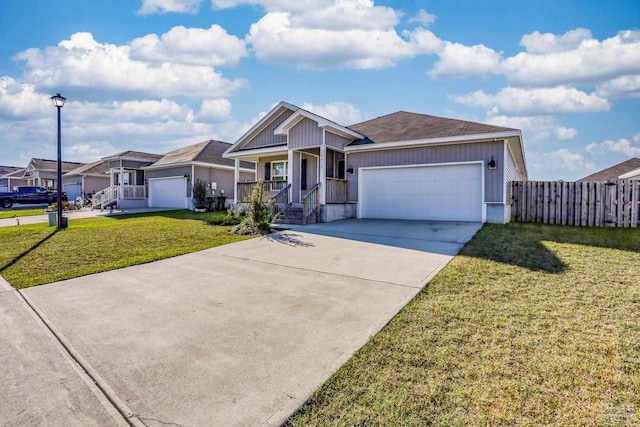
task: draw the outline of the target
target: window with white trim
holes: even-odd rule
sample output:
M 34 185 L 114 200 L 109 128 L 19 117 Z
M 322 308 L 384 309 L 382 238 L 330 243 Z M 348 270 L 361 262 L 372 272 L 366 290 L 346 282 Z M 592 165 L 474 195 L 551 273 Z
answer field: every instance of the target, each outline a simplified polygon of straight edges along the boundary
M 287 175 L 288 167 L 288 162 L 286 161 L 271 162 L 271 180 L 276 181 L 287 181 L 288 177 Z

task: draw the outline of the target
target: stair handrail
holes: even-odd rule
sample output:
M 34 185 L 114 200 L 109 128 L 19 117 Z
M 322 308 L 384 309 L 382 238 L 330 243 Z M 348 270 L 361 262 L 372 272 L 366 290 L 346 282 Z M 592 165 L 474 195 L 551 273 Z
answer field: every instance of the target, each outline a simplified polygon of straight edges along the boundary
M 319 191 L 320 183 L 317 183 L 305 194 L 302 196 L 303 214 L 303 224 L 307 224 L 310 216 L 315 212 L 316 214 L 316 222 L 318 222 L 319 216 Z
M 275 214 L 283 213 L 286 209 L 289 204 L 289 189 L 291 188 L 291 184 L 287 184 L 287 185 L 276 193 L 271 198 L 275 203 L 279 211 Z

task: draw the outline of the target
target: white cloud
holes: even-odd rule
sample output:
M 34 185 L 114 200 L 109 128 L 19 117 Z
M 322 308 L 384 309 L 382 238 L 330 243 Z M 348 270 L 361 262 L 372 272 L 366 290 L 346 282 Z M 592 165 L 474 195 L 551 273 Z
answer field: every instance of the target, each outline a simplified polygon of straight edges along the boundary
M 46 116 L 47 113 L 51 113 L 53 106 L 48 96 L 41 93 L 37 93 L 34 85 L 30 84 L 23 84 L 8 76 L 2 76 L 0 79 L 0 117 L 4 117 L 12 119 L 19 119 L 37 116 L 41 117 Z
M 579 82 L 598 82 L 626 75 L 640 74 L 640 31 L 634 30 L 621 31 L 616 36 L 600 41 L 591 38 L 587 30 L 577 29 L 560 36 L 532 34 L 523 37 L 522 42 L 529 51 L 520 53 L 503 61 L 501 71 L 512 84 L 528 86 L 551 86 L 569 84 L 575 84 Z
M 527 51 L 532 54 L 544 54 L 562 52 L 578 49 L 583 42 L 591 40 L 591 32 L 583 28 L 578 28 L 574 30 L 571 30 L 560 36 L 550 33 L 541 34 L 540 32 L 536 31 L 530 34 L 524 35 L 521 40 L 521 45 L 525 47 Z
M 206 99 L 202 101 L 200 111 L 198 115 L 199 119 L 209 119 L 217 121 L 229 120 L 232 108 L 231 103 L 226 99 Z
M 528 156 L 529 164 L 532 169 L 549 177 L 544 179 L 558 179 L 562 177 L 565 179 L 574 179 L 587 174 L 595 170 L 597 166 L 579 153 L 573 152 L 565 147 L 554 151 L 541 154 L 533 153 Z
M 502 56 L 502 52 L 497 52 L 483 45 L 466 46 L 459 43 L 444 42 L 444 47 L 438 53 L 439 59 L 434 66 L 428 73 L 435 77 L 445 76 L 446 77 L 466 77 L 472 75 L 481 75 L 497 73 L 500 62 Z
M 433 24 L 436 20 L 436 15 L 428 13 L 425 9 L 420 9 L 415 16 L 408 19 L 408 23 L 418 23 L 427 26 Z
M 574 139 L 578 133 L 577 129 L 564 127 L 557 119 L 551 116 L 492 116 L 487 119 L 488 123 L 499 126 L 520 129 L 522 130 L 523 138 L 528 141 L 535 141 L 552 139 L 561 140 L 567 140 Z
M 617 140 L 606 140 L 600 143 L 591 143 L 584 149 L 594 155 L 600 155 L 609 152 L 623 155 L 629 157 L 640 157 L 640 134 L 635 134 L 631 139 L 621 138 Z
M 206 66 L 198 66 L 172 62 L 152 63 L 135 60 L 130 57 L 130 49 L 128 45 L 119 46 L 95 41 L 91 33 L 74 33 L 70 39 L 60 42 L 58 46 L 41 49 L 29 49 L 16 55 L 15 59 L 24 62 L 24 74 L 27 81 L 43 88 L 78 87 L 98 91 L 116 91 L 156 96 L 176 96 L 199 97 L 204 93 L 211 97 L 224 96 L 245 85 L 244 80 L 230 80 L 223 78 L 221 74 Z
M 194 14 L 198 12 L 201 0 L 142 0 L 142 4 L 137 13 L 140 15 L 145 15 L 157 13 L 167 13 L 169 12 Z
M 630 75 L 624 76 L 611 80 L 605 82 L 597 86 L 596 92 L 599 96 L 612 99 L 635 98 L 640 98 L 640 74 L 636 75 Z
M 302 104 L 301 108 L 342 125 L 349 124 L 353 124 L 362 121 L 362 112 L 351 104 L 343 102 L 335 102 L 321 105 L 306 103 Z
M 454 96 L 450 98 L 458 103 L 474 107 L 484 108 L 492 115 L 504 114 L 508 115 L 531 114 L 578 113 L 604 111 L 609 111 L 610 105 L 608 101 L 594 93 L 588 94 L 575 88 L 563 86 L 558 87 L 530 89 L 511 87 L 504 88 L 495 94 L 488 94 L 483 91 L 477 91 L 461 96 Z
M 154 33 L 133 40 L 130 45 L 130 58 L 136 60 L 155 62 L 178 62 L 182 64 L 187 64 L 209 66 L 236 65 L 241 58 L 247 55 L 245 43 L 237 37 L 229 34 L 220 26 L 214 24 L 209 29 L 176 27 L 158 37 Z

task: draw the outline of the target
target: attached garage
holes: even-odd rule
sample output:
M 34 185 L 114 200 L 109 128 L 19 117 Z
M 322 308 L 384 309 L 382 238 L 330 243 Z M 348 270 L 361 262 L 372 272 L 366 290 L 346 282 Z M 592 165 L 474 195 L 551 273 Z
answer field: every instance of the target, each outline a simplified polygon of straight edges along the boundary
M 65 192 L 69 201 L 74 201 L 79 197 L 81 196 L 82 188 L 81 183 L 77 182 L 79 183 L 63 183 L 63 192 Z
M 365 218 L 479 222 L 483 221 L 483 186 L 482 163 L 474 162 L 473 163 L 385 167 L 359 168 L 359 192 L 360 196 L 358 217 Z
M 149 178 L 149 207 L 173 208 L 180 209 L 188 209 L 187 186 L 187 178 L 183 177 L 168 177 L 166 178 Z

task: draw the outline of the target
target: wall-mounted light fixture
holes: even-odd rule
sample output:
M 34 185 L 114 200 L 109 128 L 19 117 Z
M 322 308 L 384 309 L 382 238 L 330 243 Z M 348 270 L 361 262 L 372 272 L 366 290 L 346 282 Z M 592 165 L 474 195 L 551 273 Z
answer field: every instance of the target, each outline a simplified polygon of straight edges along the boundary
M 492 170 L 496 169 L 497 165 L 497 163 L 494 157 L 492 156 L 491 160 L 487 163 L 489 169 Z
M 189 175 L 188 173 L 184 175 L 184 178 L 190 179 L 190 173 Z
M 351 165 L 350 164 L 346 170 L 347 173 L 353 175 L 354 173 L 354 167 Z

